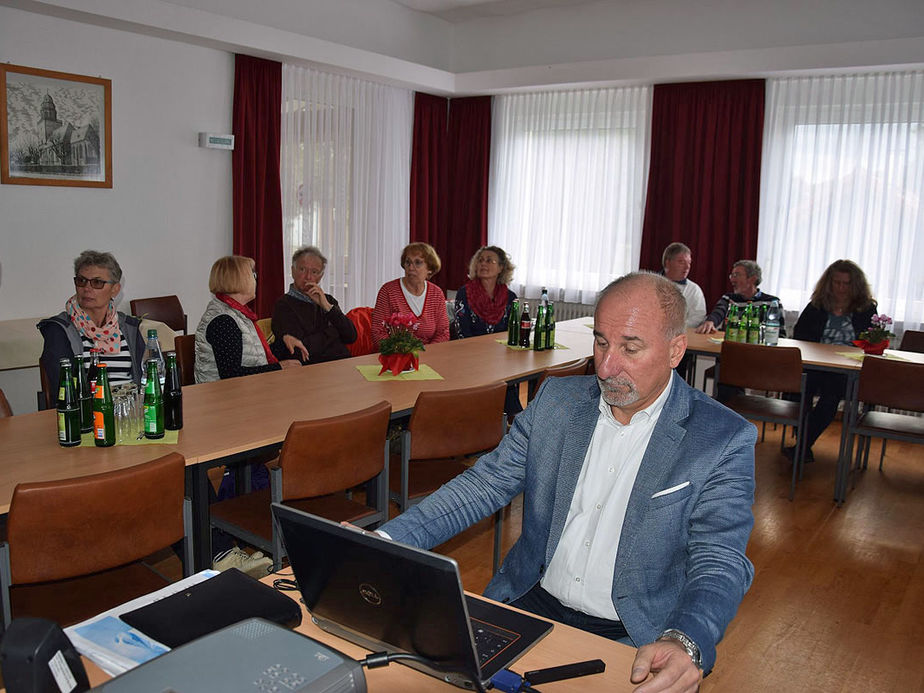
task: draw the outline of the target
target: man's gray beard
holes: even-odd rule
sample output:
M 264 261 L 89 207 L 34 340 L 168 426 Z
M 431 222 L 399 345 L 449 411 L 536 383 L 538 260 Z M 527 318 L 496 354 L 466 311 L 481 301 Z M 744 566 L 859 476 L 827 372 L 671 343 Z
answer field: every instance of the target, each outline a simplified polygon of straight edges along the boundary
M 611 406 L 623 407 L 631 405 L 639 400 L 640 396 L 634 384 L 628 378 L 620 377 L 605 380 L 598 377 L 598 382 L 605 402 Z M 607 384 L 618 387 L 625 388 L 624 393 L 610 388 L 606 387 Z

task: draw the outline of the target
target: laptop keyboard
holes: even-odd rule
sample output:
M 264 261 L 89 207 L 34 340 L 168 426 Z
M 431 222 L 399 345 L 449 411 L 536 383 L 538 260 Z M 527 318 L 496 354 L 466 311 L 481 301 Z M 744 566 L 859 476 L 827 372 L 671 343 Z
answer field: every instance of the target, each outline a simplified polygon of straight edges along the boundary
M 477 619 L 471 618 L 471 624 L 476 648 L 479 658 L 479 663 L 482 667 L 521 637 L 516 633 Z

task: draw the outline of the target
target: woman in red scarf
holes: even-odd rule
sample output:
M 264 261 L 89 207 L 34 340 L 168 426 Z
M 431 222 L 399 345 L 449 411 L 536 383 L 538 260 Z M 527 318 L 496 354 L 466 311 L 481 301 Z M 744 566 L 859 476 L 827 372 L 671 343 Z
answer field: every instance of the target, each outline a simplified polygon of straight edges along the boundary
M 468 275 L 469 279 L 456 293 L 455 305 L 460 337 L 469 337 L 498 332 L 505 332 L 512 302 L 518 297 L 507 285 L 512 277 L 515 267 L 501 248 L 494 246 L 486 246 L 479 249 L 471 258 Z
M 278 361 L 271 351 L 265 337 L 257 325 L 257 315 L 245 305 L 255 298 L 257 277 L 252 259 L 240 256 L 225 256 L 213 263 L 209 279 L 209 290 L 214 294 L 205 311 L 196 331 L 195 354 L 195 380 L 199 383 L 275 370 L 285 367 L 300 367 L 298 360 Z

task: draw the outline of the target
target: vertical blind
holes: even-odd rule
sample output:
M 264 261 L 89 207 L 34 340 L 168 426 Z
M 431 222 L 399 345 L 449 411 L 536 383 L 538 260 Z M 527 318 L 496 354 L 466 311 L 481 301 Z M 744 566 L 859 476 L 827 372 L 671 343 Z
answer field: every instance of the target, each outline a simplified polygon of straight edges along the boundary
M 924 319 L 924 186 L 924 71 L 769 79 L 762 168 L 758 255 L 768 292 L 779 295 L 788 309 L 801 310 L 809 300 L 815 282 L 830 263 L 839 258 L 852 259 L 865 271 L 880 310 L 896 319 L 896 327 L 918 329 Z
M 507 250 L 517 268 L 511 284 L 520 295 L 536 296 L 544 285 L 557 300 L 593 304 L 598 291 L 610 280 L 638 266 L 648 164 L 651 87 L 624 88 L 503 95 L 494 98 L 488 222 L 488 241 Z
M 380 285 L 401 274 L 400 253 L 409 236 L 409 185 L 413 104 L 413 91 L 293 65 L 283 65 L 281 170 L 282 174 L 284 267 L 289 268 L 292 251 L 302 245 L 317 245 L 329 260 L 322 286 L 339 300 L 344 311 L 360 305 L 372 305 Z

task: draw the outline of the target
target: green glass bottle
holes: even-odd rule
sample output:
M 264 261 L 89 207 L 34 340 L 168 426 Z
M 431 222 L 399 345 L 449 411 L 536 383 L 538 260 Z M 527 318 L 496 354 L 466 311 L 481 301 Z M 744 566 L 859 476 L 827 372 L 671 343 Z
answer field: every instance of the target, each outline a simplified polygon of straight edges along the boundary
M 63 357 L 59 362 L 60 374 L 58 395 L 56 404 L 58 436 L 59 444 L 64 447 L 71 447 L 79 445 L 81 441 L 80 426 L 80 409 L 73 378 L 71 360 Z
M 545 349 L 555 349 L 555 324 L 554 303 L 549 301 L 546 317 L 546 338 Z
M 760 314 L 757 306 L 749 303 L 748 306 L 747 333 L 747 342 L 750 344 L 759 344 L 760 340 Z
M 109 447 L 114 445 L 116 441 L 116 431 L 114 415 L 114 407 L 108 377 L 108 372 L 106 364 L 100 363 L 97 370 L 96 387 L 93 403 L 94 423 L 94 442 L 97 447 Z
M 158 372 L 159 365 L 157 360 L 153 358 L 144 363 L 147 373 L 144 398 L 144 437 L 150 439 L 159 439 L 164 437 L 164 405 Z
M 74 366 L 76 389 L 80 411 L 80 427 L 81 433 L 88 433 L 93 431 L 93 393 L 90 386 L 87 369 L 87 357 L 80 355 L 75 357 L 74 362 Z
M 734 342 L 738 341 L 739 327 L 740 323 L 739 319 L 738 306 L 734 303 L 730 304 L 727 315 L 725 341 Z
M 510 346 L 517 346 L 519 342 L 519 321 L 520 317 L 519 312 L 519 301 L 515 298 L 511 305 L 508 319 L 507 344 Z
M 545 341 L 546 333 L 545 329 L 546 313 L 546 308 L 541 302 L 540 303 L 537 309 L 533 343 L 533 351 L 541 351 L 545 349 Z
M 182 394 L 181 376 L 177 362 L 176 352 L 171 351 L 166 353 L 165 386 L 163 392 L 165 429 L 170 430 L 179 430 L 183 428 Z

